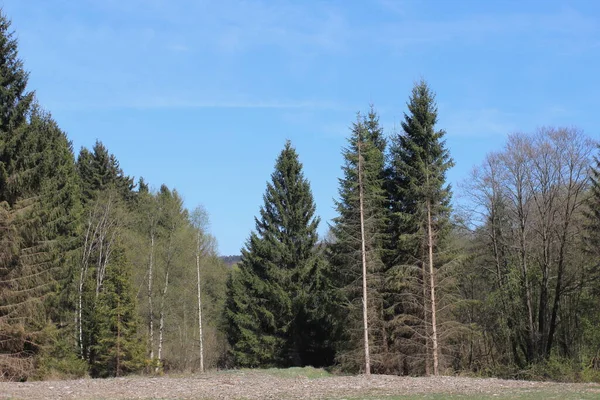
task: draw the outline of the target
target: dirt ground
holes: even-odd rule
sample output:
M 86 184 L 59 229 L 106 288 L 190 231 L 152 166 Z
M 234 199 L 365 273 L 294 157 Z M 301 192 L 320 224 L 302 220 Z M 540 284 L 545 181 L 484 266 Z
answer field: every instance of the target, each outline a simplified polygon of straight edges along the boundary
M 436 377 L 418 378 L 376 375 L 369 378 L 362 376 L 339 376 L 311 379 L 304 377 L 283 377 L 256 371 L 234 371 L 230 372 L 218 372 L 182 377 L 136 377 L 105 379 L 90 379 L 16 383 L 0 382 L 0 399 L 268 399 L 306 399 L 385 398 L 391 396 L 430 395 L 441 394 L 450 396 L 461 395 L 480 397 L 499 396 L 504 399 L 508 394 L 530 393 L 540 389 L 544 393 L 553 393 L 558 398 L 565 398 L 580 394 L 586 398 L 600 398 L 600 386 L 596 385 L 550 383 L 457 377 Z

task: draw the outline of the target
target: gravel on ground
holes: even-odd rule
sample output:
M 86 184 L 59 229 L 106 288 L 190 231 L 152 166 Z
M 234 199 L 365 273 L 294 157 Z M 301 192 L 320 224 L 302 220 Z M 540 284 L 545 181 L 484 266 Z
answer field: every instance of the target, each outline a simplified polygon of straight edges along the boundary
M 390 396 L 432 394 L 438 393 L 472 395 L 493 396 L 512 391 L 541 390 L 576 393 L 597 393 L 600 399 L 600 386 L 589 384 L 571 384 L 458 377 L 406 377 L 379 375 L 366 376 L 335 376 L 312 379 L 305 377 L 281 377 L 258 371 L 227 371 L 177 377 L 170 376 L 156 377 L 134 377 L 103 379 L 89 379 L 16 383 L 12 382 L 0 382 L 0 399 L 25 399 L 29 400 L 48 399 L 191 399 L 195 400 L 214 399 L 290 399 L 294 400 L 360 398 L 361 396 L 383 398 Z

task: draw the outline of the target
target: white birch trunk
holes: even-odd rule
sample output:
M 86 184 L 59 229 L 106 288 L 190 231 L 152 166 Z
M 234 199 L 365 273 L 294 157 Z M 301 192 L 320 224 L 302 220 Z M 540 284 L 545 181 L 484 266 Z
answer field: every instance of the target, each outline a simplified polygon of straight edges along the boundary
M 154 252 L 155 241 L 154 232 L 151 232 L 151 244 L 149 260 L 148 275 L 148 288 L 147 295 L 149 306 L 149 337 L 150 359 L 153 363 L 154 360 L 154 326 L 153 321 L 154 317 L 153 310 L 152 294 L 153 276 Z
M 197 289 L 198 311 L 198 323 L 199 335 L 200 357 L 200 372 L 204 372 L 204 362 L 203 339 L 202 312 L 201 291 L 200 266 L 200 250 L 201 234 L 199 229 L 197 235 L 196 257 L 197 279 Z
M 159 335 L 158 354 L 157 354 L 159 362 L 161 361 L 163 344 L 164 328 L 164 316 L 165 318 L 164 300 L 168 289 L 169 279 L 169 271 L 167 270 L 165 277 L 165 282 L 162 294 L 161 303 L 160 317 L 159 328 Z M 158 373 L 160 368 L 158 364 L 155 368 L 155 372 Z

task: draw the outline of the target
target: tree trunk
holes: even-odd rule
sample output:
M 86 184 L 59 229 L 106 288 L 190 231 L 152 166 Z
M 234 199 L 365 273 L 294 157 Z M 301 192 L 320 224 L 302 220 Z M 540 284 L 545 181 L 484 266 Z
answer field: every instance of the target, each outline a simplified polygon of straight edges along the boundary
M 433 368 L 434 377 L 435 376 L 439 375 L 439 364 L 438 343 L 437 332 L 436 309 L 435 286 L 434 266 L 433 259 L 433 233 L 431 211 L 431 204 L 428 200 L 427 205 L 427 222 L 428 244 L 428 257 L 430 281 L 431 316 L 432 336 L 432 346 Z
M 370 376 L 370 357 L 369 348 L 368 325 L 368 314 L 367 291 L 367 272 L 366 251 L 365 238 L 364 215 L 364 198 L 362 176 L 362 166 L 361 143 L 359 137 L 358 146 L 358 170 L 359 192 L 360 225 L 361 231 L 361 248 L 362 264 L 363 308 L 363 320 L 364 340 L 365 374 Z
M 89 265 L 89 254 L 91 253 L 92 245 L 92 239 L 90 236 L 92 223 L 91 216 L 88 220 L 88 226 L 86 232 L 85 239 L 83 247 L 83 251 L 78 288 L 78 298 L 76 316 L 76 326 L 78 338 L 78 342 L 81 359 L 85 358 L 83 346 L 83 328 L 82 326 L 83 288 Z
M 533 316 L 532 297 L 529 283 L 525 237 L 525 223 L 523 218 L 521 218 L 520 243 L 521 271 L 525 293 L 525 305 L 527 310 L 528 324 L 527 362 L 532 362 L 533 360 L 535 348 L 535 328 L 533 320 Z
M 159 335 L 158 354 L 157 353 L 159 364 L 162 359 L 162 354 L 164 331 L 164 321 L 165 313 L 164 302 L 168 288 L 169 280 L 169 271 L 167 270 L 165 277 L 165 282 L 162 294 L 160 309 Z M 160 364 L 155 367 L 155 373 L 158 373 L 160 368 Z
M 198 229 L 197 236 L 196 257 L 197 279 L 197 288 L 198 310 L 198 323 L 199 335 L 200 357 L 200 372 L 204 372 L 204 362 L 203 339 L 202 312 L 201 291 L 200 266 L 200 241 L 201 234 Z
M 425 361 L 424 359 L 425 375 L 427 376 L 431 375 L 430 356 L 430 350 L 429 343 L 430 339 L 428 317 L 428 307 L 429 309 L 428 300 L 428 291 L 429 285 L 427 282 L 427 268 L 425 263 L 423 261 L 422 266 L 422 278 L 423 300 L 423 319 L 425 350 Z M 424 250 L 422 255 L 424 260 Z
M 148 286 L 147 295 L 149 307 L 149 337 L 150 357 L 150 361 L 153 362 L 154 360 L 154 343 L 153 306 L 152 295 L 153 277 L 154 255 L 155 239 L 154 232 L 151 232 L 151 245 L 149 258 L 148 275 Z
M 120 299 L 118 299 L 117 302 L 117 339 L 116 348 L 117 346 L 116 355 L 116 364 L 115 373 L 116 377 L 120 376 L 121 363 L 120 362 L 120 352 L 121 332 L 120 327 L 121 323 L 120 306 Z
M 567 240 L 571 218 L 576 206 L 571 204 L 571 190 L 572 184 L 570 181 L 569 186 L 569 190 L 567 194 L 567 201 L 566 208 L 560 241 L 556 283 L 555 288 L 555 295 L 552 310 L 548 336 L 545 352 L 546 357 L 550 357 L 551 350 L 553 345 L 554 337 L 557 325 L 558 312 L 562 295 L 564 275 Z M 576 192 L 574 203 L 576 203 L 578 192 Z

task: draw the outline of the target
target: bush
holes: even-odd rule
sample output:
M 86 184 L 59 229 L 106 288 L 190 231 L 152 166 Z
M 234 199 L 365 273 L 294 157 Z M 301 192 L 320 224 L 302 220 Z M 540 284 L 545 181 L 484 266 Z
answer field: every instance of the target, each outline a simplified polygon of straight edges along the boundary
M 36 369 L 31 378 L 38 380 L 49 379 L 76 379 L 88 376 L 88 363 L 84 360 L 78 357 L 76 353 L 70 344 L 68 339 L 64 337 L 53 324 L 48 324 L 44 330 L 44 341 L 41 346 L 41 350 L 36 359 Z
M 36 372 L 34 378 L 39 380 L 46 379 L 51 379 L 55 380 L 64 379 L 76 379 L 86 377 L 88 376 L 88 365 L 86 361 L 77 357 L 74 353 L 70 352 L 70 354 L 66 354 L 62 357 L 43 356 L 39 361 L 39 367 Z
M 593 365 L 579 363 L 571 359 L 560 358 L 554 356 L 545 361 L 530 365 L 525 369 L 517 371 L 513 377 L 517 379 L 543 381 L 568 382 L 584 382 L 582 383 L 593 382 L 600 383 L 600 370 L 596 369 Z

